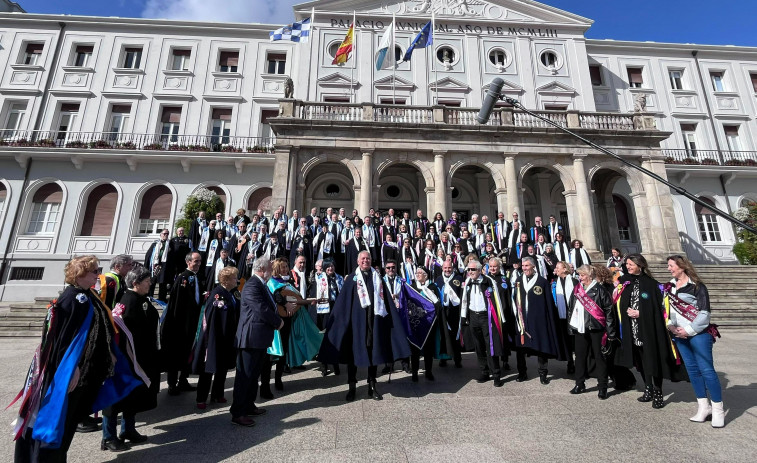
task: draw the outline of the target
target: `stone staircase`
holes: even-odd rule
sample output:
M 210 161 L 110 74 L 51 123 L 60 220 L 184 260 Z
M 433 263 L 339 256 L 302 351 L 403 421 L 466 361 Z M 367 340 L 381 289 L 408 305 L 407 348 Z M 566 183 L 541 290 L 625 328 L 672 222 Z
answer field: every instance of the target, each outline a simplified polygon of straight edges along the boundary
M 722 332 L 737 331 L 757 330 L 757 266 L 723 265 L 698 265 L 696 269 L 701 280 L 708 287 L 712 309 L 712 322 L 718 325 Z M 656 279 L 661 282 L 669 281 L 671 277 L 666 263 L 650 263 L 650 269 Z
M 712 322 L 718 324 L 722 332 L 757 330 L 757 266 L 723 265 L 700 265 L 696 267 L 701 279 L 708 287 L 713 309 Z M 0 307 L 0 337 L 39 337 L 50 300 L 49 298 L 35 298 L 34 302 L 20 303 L 11 303 Z M 663 282 L 670 279 L 665 263 L 651 263 L 650 269 L 657 280 Z

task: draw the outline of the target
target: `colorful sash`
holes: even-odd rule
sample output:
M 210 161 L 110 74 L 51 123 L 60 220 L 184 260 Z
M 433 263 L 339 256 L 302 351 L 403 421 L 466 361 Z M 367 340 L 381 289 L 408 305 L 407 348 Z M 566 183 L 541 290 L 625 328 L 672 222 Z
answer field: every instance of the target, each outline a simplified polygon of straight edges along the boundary
M 574 294 L 578 301 L 582 303 L 584 308 L 605 330 L 601 342 L 604 347 L 607 342 L 607 335 L 606 330 L 607 326 L 606 317 L 603 311 L 595 301 L 589 297 L 582 285 L 575 285 Z
M 617 313 L 617 317 L 619 328 L 619 332 L 620 338 L 622 341 L 623 334 L 622 323 L 621 310 L 620 303 L 621 295 L 624 290 L 630 283 L 630 281 L 626 281 L 616 287 L 613 293 L 613 302 L 616 306 Z
M 672 306 L 676 313 L 692 323 L 698 315 L 700 311 L 695 307 L 685 302 L 672 292 L 673 284 L 667 283 L 663 285 L 663 292 L 665 296 L 664 301 L 667 314 L 670 314 L 670 307 Z M 705 331 L 713 337 L 713 343 L 721 336 L 718 329 L 718 325 L 710 323 Z

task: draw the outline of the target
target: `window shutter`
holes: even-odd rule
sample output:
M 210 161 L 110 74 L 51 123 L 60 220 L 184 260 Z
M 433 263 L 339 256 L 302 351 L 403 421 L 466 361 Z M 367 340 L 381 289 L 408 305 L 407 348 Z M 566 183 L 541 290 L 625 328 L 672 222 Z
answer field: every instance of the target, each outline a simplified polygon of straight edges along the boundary
M 143 197 L 141 206 L 139 219 L 167 219 L 171 217 L 172 194 L 169 188 L 163 185 L 156 185 L 146 191 Z
M 26 49 L 26 53 L 33 54 L 41 54 L 44 48 L 44 44 L 42 43 L 28 43 Z
M 214 108 L 212 114 L 212 120 L 218 120 L 231 121 L 232 112 L 232 108 Z
M 131 105 L 126 104 L 128 105 L 113 105 L 112 108 L 112 113 L 117 113 L 126 114 L 130 113 L 131 109 Z
M 91 191 L 88 198 L 87 205 L 81 229 L 81 236 L 109 236 L 112 230 L 118 198 L 118 194 L 116 188 L 110 184 L 103 184 Z
M 239 51 L 222 51 L 220 54 L 219 64 L 222 66 L 238 66 Z
M 174 49 L 173 51 L 173 55 L 176 56 L 185 56 L 190 57 L 191 55 L 191 50 L 185 49 Z
M 737 126 L 724 126 L 724 129 L 726 136 L 738 136 L 739 134 L 739 127 Z
M 89 54 L 93 53 L 93 46 L 91 45 L 81 45 L 77 46 L 76 51 L 78 53 L 89 53 Z
M 182 108 L 180 107 L 164 107 L 162 113 L 161 122 L 175 123 L 179 123 L 181 118 L 181 114 Z
M 56 183 L 47 183 L 38 189 L 35 193 L 33 197 L 33 203 L 61 203 L 62 199 L 62 190 L 60 186 Z
M 628 68 L 628 72 L 629 82 L 633 84 L 634 83 L 642 84 L 643 82 L 642 69 L 640 68 Z
M 252 193 L 248 200 L 247 209 L 251 211 L 256 211 L 261 202 L 262 202 L 267 198 L 271 197 L 272 193 L 272 189 L 265 187 L 256 190 Z
M 78 112 L 80 107 L 79 103 L 65 103 L 61 105 L 61 112 Z

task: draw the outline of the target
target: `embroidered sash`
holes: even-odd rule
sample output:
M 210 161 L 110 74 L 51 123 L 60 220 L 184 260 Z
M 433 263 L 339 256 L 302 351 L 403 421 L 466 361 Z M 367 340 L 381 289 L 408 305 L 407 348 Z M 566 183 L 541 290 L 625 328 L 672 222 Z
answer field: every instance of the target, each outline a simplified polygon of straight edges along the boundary
M 374 288 L 374 314 L 383 317 L 388 316 L 388 314 L 383 297 L 383 285 L 381 279 L 375 270 L 371 269 L 370 271 Z M 357 288 L 358 297 L 362 308 L 368 308 L 371 304 L 370 299 L 362 273 L 359 267 L 355 272 L 355 277 Z
M 595 301 L 589 297 L 582 285 L 575 285 L 574 294 L 579 302 L 580 301 L 586 311 L 606 330 L 607 326 L 606 317 L 603 311 Z M 602 339 L 602 345 L 605 346 L 607 342 L 607 334 L 605 330 Z
M 664 300 L 667 313 L 669 314 L 671 305 L 676 312 L 676 313 L 692 323 L 699 313 L 698 309 L 692 305 L 685 302 L 672 292 L 674 285 L 670 283 L 663 284 Z M 704 330 L 713 337 L 713 342 L 721 336 L 716 324 L 711 324 Z

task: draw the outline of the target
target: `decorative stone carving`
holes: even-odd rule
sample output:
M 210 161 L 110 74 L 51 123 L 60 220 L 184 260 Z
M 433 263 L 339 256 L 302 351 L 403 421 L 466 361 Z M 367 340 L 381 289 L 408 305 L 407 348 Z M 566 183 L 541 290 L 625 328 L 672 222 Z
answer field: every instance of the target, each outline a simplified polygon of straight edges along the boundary
M 634 108 L 634 112 L 639 113 L 641 113 L 646 112 L 647 106 L 647 99 L 646 95 L 642 94 L 637 94 L 635 97 Z
M 284 84 L 284 98 L 293 98 L 294 90 L 294 84 L 292 78 L 288 76 Z

